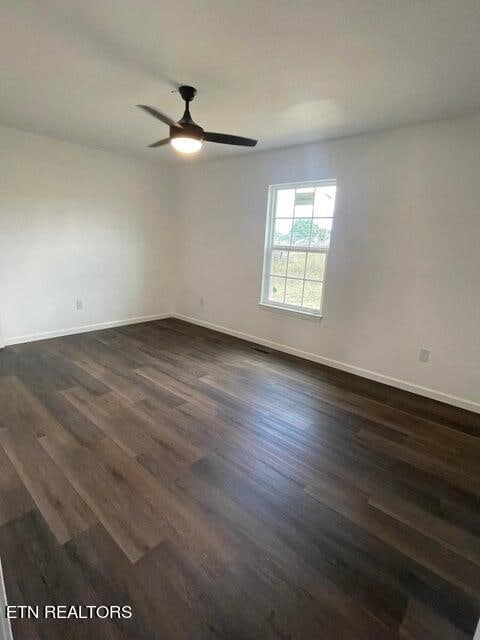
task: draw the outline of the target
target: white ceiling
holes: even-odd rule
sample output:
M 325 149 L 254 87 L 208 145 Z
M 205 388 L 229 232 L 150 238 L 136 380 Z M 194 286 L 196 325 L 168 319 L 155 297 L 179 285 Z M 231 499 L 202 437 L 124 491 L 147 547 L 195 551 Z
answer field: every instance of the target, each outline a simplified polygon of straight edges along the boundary
M 193 118 L 206 129 L 259 138 L 260 142 L 254 151 L 208 143 L 198 156 L 203 159 L 234 153 L 246 153 L 480 111 L 480 0 L 0 0 L 0 124 L 115 152 L 173 162 L 184 161 L 169 147 L 149 151 L 145 145 L 168 135 L 168 128 L 134 107 L 138 102 L 154 106 L 179 119 L 183 102 L 172 90 L 181 83 L 197 86 L 198 95 L 191 107 Z

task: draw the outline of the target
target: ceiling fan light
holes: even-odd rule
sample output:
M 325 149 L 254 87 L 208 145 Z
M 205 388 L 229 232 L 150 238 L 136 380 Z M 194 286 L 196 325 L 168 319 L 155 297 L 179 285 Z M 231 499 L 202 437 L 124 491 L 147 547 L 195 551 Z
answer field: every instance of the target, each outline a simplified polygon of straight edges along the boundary
M 182 153 L 189 154 L 197 152 L 201 149 L 202 145 L 202 140 L 197 138 L 178 136 L 171 138 L 171 145 L 178 151 Z

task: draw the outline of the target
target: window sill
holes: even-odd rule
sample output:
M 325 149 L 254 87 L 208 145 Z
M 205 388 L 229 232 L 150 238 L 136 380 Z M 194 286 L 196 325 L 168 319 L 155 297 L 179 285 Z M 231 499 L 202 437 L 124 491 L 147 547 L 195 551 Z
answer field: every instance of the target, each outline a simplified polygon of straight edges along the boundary
M 319 321 L 324 317 L 320 314 L 299 309 L 299 310 L 292 309 L 283 307 L 268 303 L 260 302 L 259 304 L 259 308 L 264 310 L 291 316 L 312 321 Z

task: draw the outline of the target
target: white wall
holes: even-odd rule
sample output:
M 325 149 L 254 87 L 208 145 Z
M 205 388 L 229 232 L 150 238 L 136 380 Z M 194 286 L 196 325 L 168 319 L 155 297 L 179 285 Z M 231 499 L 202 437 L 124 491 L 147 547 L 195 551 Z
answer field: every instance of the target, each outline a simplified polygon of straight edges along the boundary
M 7 342 L 94 325 L 176 312 L 185 316 L 324 359 L 403 386 L 480 411 L 480 115 L 347 139 L 170 168 L 0 127 L 0 331 Z M 328 271 L 323 320 L 319 323 L 259 309 L 268 184 L 331 177 L 338 178 L 337 209 Z M 431 363 L 420 363 L 417 358 L 421 345 L 432 349 Z M 75 300 L 83 299 L 84 311 L 75 310 Z
M 373 377 L 378 374 L 406 381 L 405 388 L 425 387 L 424 393 L 465 406 L 480 402 L 480 116 L 475 116 L 306 146 L 247 155 L 204 163 L 192 163 L 176 169 L 175 210 L 179 217 L 178 232 L 181 271 L 177 294 L 177 310 L 181 314 L 348 365 L 368 370 Z M 259 308 L 268 184 L 321 178 L 338 178 L 337 202 L 324 305 L 324 319 L 318 322 L 290 317 Z M 433 350 L 430 364 L 417 361 L 420 346 Z
M 40 136 L 0 127 L 0 314 L 3 338 L 7 343 L 22 337 L 71 329 L 76 327 L 171 312 L 173 307 L 173 232 L 169 198 L 169 170 L 150 163 L 114 155 Z M 76 299 L 83 300 L 84 308 L 81 312 L 74 308 Z

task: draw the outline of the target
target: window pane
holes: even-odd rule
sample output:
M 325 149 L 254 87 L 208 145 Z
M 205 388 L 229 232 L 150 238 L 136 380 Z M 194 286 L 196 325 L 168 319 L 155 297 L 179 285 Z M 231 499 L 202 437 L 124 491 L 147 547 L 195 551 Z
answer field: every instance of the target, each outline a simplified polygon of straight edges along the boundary
M 319 187 L 315 189 L 314 217 L 332 217 L 334 213 L 336 186 L 327 186 L 325 187 Z
M 310 232 L 312 224 L 312 219 L 301 219 L 299 218 L 294 220 L 292 230 L 292 239 L 291 244 L 294 246 L 308 246 L 310 238 Z
M 284 302 L 285 286 L 285 278 L 278 277 L 272 276 L 274 277 L 270 277 L 269 294 L 269 300 L 279 302 Z
M 276 250 L 272 252 L 271 273 L 275 275 L 281 276 L 285 276 L 286 274 L 288 251 Z
M 268 279 L 263 290 L 264 302 L 288 308 L 319 312 L 325 285 L 327 256 L 330 243 L 335 204 L 336 188 L 334 179 L 323 181 L 271 186 L 270 208 L 268 212 L 268 228 L 271 234 L 268 238 L 267 251 L 265 264 L 268 270 L 263 276 Z
M 313 213 L 313 205 L 305 205 L 301 204 L 303 205 L 297 205 L 295 206 L 294 215 L 296 218 L 301 217 L 312 217 Z
M 303 307 L 315 310 L 320 310 L 322 290 L 323 285 L 322 283 L 307 281 L 306 279 L 304 287 L 303 301 L 302 305 Z
M 313 220 L 310 246 L 317 246 L 328 247 L 330 243 L 331 230 L 332 226 L 332 218 L 321 218 Z
M 279 189 L 276 194 L 276 211 L 275 213 L 276 217 L 292 217 L 295 200 L 295 189 Z
M 280 219 L 275 221 L 274 232 L 274 238 L 273 242 L 277 245 L 290 245 L 291 241 L 291 234 L 293 222 L 293 219 Z
M 307 253 L 303 252 L 289 251 L 288 267 L 288 271 L 287 275 L 291 277 L 304 278 L 305 268 L 306 254 Z
M 285 297 L 285 302 L 292 305 L 296 305 L 300 306 L 302 303 L 303 280 L 293 280 L 287 278 L 286 284 Z
M 326 254 L 322 253 L 308 253 L 306 264 L 306 269 L 305 278 L 312 280 L 324 280 L 325 262 L 326 258 Z
M 315 189 L 312 187 L 304 187 L 302 188 L 297 188 L 295 198 L 295 205 L 313 205 L 314 201 L 315 193 Z

